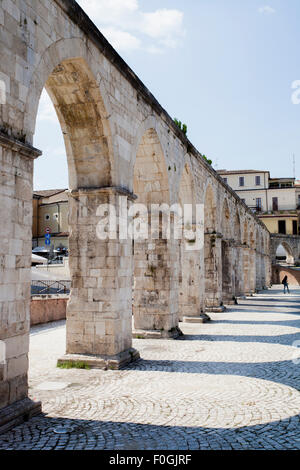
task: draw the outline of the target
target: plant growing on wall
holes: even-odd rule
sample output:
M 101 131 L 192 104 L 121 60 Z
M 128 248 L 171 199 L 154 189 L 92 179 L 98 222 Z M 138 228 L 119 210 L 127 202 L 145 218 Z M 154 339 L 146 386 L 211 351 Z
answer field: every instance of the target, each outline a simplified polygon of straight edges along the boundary
M 174 121 L 175 123 L 184 134 L 187 135 L 187 126 L 186 124 L 182 124 L 182 122 L 176 118 L 174 118 Z
M 212 160 L 207 158 L 206 155 L 202 155 L 202 157 L 206 160 L 209 165 L 212 165 Z

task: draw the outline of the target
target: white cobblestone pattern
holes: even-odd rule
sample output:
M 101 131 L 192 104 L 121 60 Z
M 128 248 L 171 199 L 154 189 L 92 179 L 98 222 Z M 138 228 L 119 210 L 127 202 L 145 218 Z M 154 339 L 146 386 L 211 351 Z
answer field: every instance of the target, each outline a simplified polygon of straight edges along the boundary
M 42 400 L 45 416 L 38 416 L 0 437 L 0 449 L 222 449 L 300 449 L 300 391 L 299 367 L 294 360 L 300 352 L 292 343 L 300 339 L 300 290 L 293 289 L 290 296 L 284 296 L 274 287 L 270 292 L 245 299 L 226 312 L 211 314 L 212 322 L 205 324 L 180 324 L 185 336 L 183 340 L 134 340 L 134 345 L 141 353 L 141 360 L 119 371 L 81 370 L 62 370 L 55 367 L 57 357 L 65 351 L 65 327 L 63 322 L 33 328 L 31 336 L 30 359 L 30 397 L 36 400 Z M 59 426 L 71 426 L 73 431 L 63 436 L 52 431 Z

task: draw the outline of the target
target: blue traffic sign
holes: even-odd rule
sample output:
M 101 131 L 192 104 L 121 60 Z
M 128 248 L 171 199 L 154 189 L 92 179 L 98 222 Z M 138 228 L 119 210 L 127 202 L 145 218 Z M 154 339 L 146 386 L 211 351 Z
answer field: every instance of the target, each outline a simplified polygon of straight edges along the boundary
M 51 234 L 46 234 L 45 237 L 46 240 L 50 240 L 51 238 Z
M 45 241 L 45 245 L 47 246 L 51 245 L 51 243 L 50 239 L 46 239 Z

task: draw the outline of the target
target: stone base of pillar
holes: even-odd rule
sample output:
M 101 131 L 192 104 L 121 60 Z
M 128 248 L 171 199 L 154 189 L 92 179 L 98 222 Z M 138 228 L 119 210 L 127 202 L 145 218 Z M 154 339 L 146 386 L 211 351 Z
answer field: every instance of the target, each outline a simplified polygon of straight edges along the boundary
M 159 330 L 133 330 L 132 334 L 133 338 L 140 339 L 176 339 L 183 336 L 183 334 L 179 327 L 176 327 L 169 331 Z
M 223 301 L 224 305 L 237 305 L 237 298 L 234 296 L 227 296 L 229 297 L 224 296 Z
M 223 305 L 221 306 L 210 306 L 206 307 L 205 311 L 209 313 L 209 312 L 214 313 L 221 313 L 226 311 L 226 307 Z
M 198 317 L 189 317 L 187 316 L 183 318 L 183 322 L 188 323 L 207 323 L 211 321 L 211 319 L 208 315 L 204 314 L 202 314 Z
M 6 407 L 0 410 L 0 434 L 6 433 L 11 429 L 27 421 L 33 417 L 42 413 L 41 402 L 34 402 L 28 398 L 18 401 L 13 404 Z
M 72 368 L 84 368 L 108 370 L 118 370 L 126 365 L 139 359 L 140 355 L 138 351 L 132 348 L 119 354 L 114 356 L 95 356 L 89 355 L 71 354 L 67 354 L 58 359 L 57 363 L 57 367 L 64 367 L 64 366 Z

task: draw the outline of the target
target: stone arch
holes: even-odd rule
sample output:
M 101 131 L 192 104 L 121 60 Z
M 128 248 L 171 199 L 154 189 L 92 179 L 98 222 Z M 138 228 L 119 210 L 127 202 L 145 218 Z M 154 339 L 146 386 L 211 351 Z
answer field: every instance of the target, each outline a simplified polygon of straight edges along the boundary
M 243 223 L 242 226 L 243 230 L 242 231 L 242 244 L 249 246 L 249 225 L 248 220 L 249 219 L 245 218 Z
M 186 157 L 185 162 L 180 175 L 179 196 L 179 202 L 181 205 L 188 204 L 195 204 L 196 200 L 195 193 L 195 186 L 194 177 L 190 163 Z
M 55 108 L 64 138 L 69 172 L 69 233 L 71 291 L 67 309 L 67 354 L 81 354 L 109 358 L 114 357 L 117 361 L 126 356 L 126 362 L 130 362 L 133 356 L 129 352 L 132 346 L 131 319 L 132 314 L 131 301 L 131 274 L 120 274 L 120 268 L 132 261 L 126 249 L 127 240 L 123 242 L 104 240 L 97 236 L 98 209 L 107 205 L 114 206 L 117 210 L 119 198 L 118 188 L 113 186 L 116 180 L 115 167 L 115 158 L 120 156 L 113 140 L 114 122 L 108 97 L 103 84 L 99 66 L 99 54 L 95 57 L 87 42 L 79 38 L 58 40 L 45 50 L 31 77 L 24 115 L 24 133 L 28 142 L 32 142 L 35 129 L 39 100 L 44 87 L 47 91 Z M 122 300 L 120 294 L 120 287 L 124 287 Z M 70 360 L 68 355 L 63 360 Z
M 114 147 L 112 136 L 113 122 L 108 98 L 96 66 L 97 63 L 86 43 L 82 39 L 76 38 L 59 40 L 51 45 L 43 54 L 32 75 L 24 115 L 24 133 L 31 144 L 35 128 L 38 106 L 42 91 L 45 87 L 54 105 L 63 133 L 66 149 L 69 172 L 69 186 L 72 190 L 84 187 L 98 187 L 111 186 L 115 177 Z
M 170 204 L 170 190 L 168 174 L 165 159 L 164 152 L 158 135 L 154 127 L 146 130 L 140 141 L 137 151 L 134 167 L 133 182 L 133 191 L 138 197 L 138 202 L 146 205 L 155 204 Z
M 227 198 L 224 198 L 223 204 L 222 207 L 222 223 L 221 225 L 223 238 L 228 240 L 232 239 L 232 233 L 231 228 L 232 226 L 231 215 Z
M 211 183 L 207 183 L 205 191 L 204 206 L 204 229 L 205 233 L 212 233 L 217 232 L 217 209 L 216 198 Z
M 193 248 L 193 245 L 188 243 L 183 237 L 179 242 L 179 308 L 179 318 L 181 321 L 190 317 L 195 321 L 195 317 L 199 317 L 204 310 L 204 286 L 201 277 L 201 253 L 199 249 Z M 181 224 L 184 229 L 184 223 L 191 225 L 191 229 L 194 233 L 196 229 L 196 206 L 195 185 L 192 170 L 190 164 L 188 155 L 187 155 L 181 172 L 179 190 L 178 200 L 186 219 Z M 186 205 L 190 206 L 191 210 L 187 209 Z M 187 226 L 186 230 L 190 230 Z
M 242 258 L 243 256 L 242 265 L 243 270 L 244 290 L 244 294 L 250 294 L 251 291 L 250 286 L 250 272 L 251 268 L 250 264 L 249 231 L 249 225 L 248 220 L 245 216 L 242 226 L 243 230 L 242 231 Z
M 218 232 L 217 209 L 216 197 L 210 180 L 206 185 L 204 201 L 204 266 L 205 288 L 205 303 L 208 310 L 222 310 L 222 264 L 220 264 L 222 248 L 222 243 L 220 235 Z
M 134 179 L 136 168 L 136 164 L 143 141 L 149 133 L 149 132 L 156 136 L 156 148 L 160 147 L 159 148 L 159 152 L 162 158 L 161 165 L 163 164 L 166 169 L 170 166 L 167 160 L 168 152 L 164 142 L 160 127 L 157 123 L 157 120 L 154 115 L 151 115 L 138 126 L 133 142 L 131 149 L 131 154 L 129 166 L 129 174 L 130 176 L 129 189 L 132 190 L 134 189 Z M 168 183 L 170 192 L 171 192 L 171 187 L 169 180 L 169 173 L 167 170 Z M 171 200 L 171 195 L 168 199 Z M 151 147 L 153 140 L 150 145 Z
M 167 208 L 162 205 L 170 205 L 170 191 L 168 174 L 165 157 L 159 136 L 155 128 L 151 127 L 146 130 L 139 140 L 133 171 L 133 189 L 138 203 L 142 204 L 149 210 L 153 204 L 161 206 L 160 215 L 156 214 L 157 227 L 155 235 L 151 233 L 153 226 L 153 218 L 147 214 L 144 219 L 145 224 L 149 227 L 148 232 L 150 239 L 141 239 L 133 241 L 134 261 L 134 296 L 133 307 L 135 334 L 141 337 L 147 337 L 155 332 L 155 337 L 171 337 L 178 336 L 178 267 L 174 261 L 178 255 L 178 249 L 172 237 L 167 238 L 163 225 L 168 220 L 169 214 Z
M 259 225 L 258 227 L 257 225 L 256 232 L 256 289 L 260 291 L 263 287 L 263 278 L 264 262 L 262 254 L 262 236 Z
M 222 228 L 222 237 L 223 235 L 222 244 L 222 284 L 223 300 L 225 304 L 229 304 L 233 302 L 234 298 L 234 288 L 235 282 L 234 278 L 233 261 L 232 233 L 232 220 L 228 202 L 225 196 L 223 204 L 223 208 L 222 215 L 223 213 Z
M 234 223 L 233 227 L 234 237 L 234 245 L 232 250 L 233 260 L 232 259 L 233 272 L 232 274 L 234 278 L 234 293 L 236 297 L 240 296 L 244 294 L 244 280 L 243 259 L 243 255 L 241 243 L 242 243 L 242 236 L 240 215 L 238 209 L 236 208 L 234 216 Z
M 291 247 L 287 241 L 279 241 L 276 247 L 275 254 L 275 256 L 277 252 L 279 247 L 282 246 L 284 249 L 286 253 L 286 263 L 289 264 L 294 264 L 295 260 L 295 257 L 293 251 Z
M 238 210 L 237 209 L 235 213 L 234 224 L 234 238 L 237 243 L 241 243 L 242 238 L 241 225 L 240 215 Z

